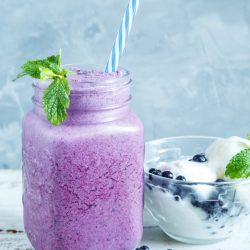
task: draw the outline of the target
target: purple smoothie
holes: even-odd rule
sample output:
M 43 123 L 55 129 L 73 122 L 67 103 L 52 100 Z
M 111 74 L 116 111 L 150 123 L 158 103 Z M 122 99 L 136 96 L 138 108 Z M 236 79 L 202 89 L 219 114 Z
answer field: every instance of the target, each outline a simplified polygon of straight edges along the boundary
M 24 193 L 23 197 L 25 230 L 35 250 L 132 250 L 139 242 L 142 235 L 143 187 L 143 167 L 144 149 L 143 126 L 141 122 L 130 109 L 130 77 L 127 71 L 121 69 L 118 73 L 108 74 L 93 70 L 81 70 L 77 68 L 70 67 L 77 73 L 68 77 L 71 88 L 71 101 L 68 113 L 68 119 L 58 127 L 51 125 L 47 120 L 43 112 L 41 104 L 41 97 L 46 83 L 34 82 L 35 94 L 33 98 L 34 109 L 25 116 L 23 123 L 23 171 Z

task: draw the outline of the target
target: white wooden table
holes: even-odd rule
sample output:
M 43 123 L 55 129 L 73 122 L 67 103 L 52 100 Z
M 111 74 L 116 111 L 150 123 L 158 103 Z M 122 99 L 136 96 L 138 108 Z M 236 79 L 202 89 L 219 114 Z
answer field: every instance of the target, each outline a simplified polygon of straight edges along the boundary
M 33 250 L 23 230 L 22 217 L 22 212 L 21 195 L 22 191 L 21 184 L 21 170 L 0 170 L 0 230 L 5 230 L 0 232 L 0 250 Z M 175 241 L 166 236 L 158 227 L 149 225 L 153 225 L 151 220 L 146 213 L 145 216 L 145 226 L 143 239 L 141 243 L 149 246 L 151 250 L 250 250 L 250 225 L 247 225 L 236 235 L 230 239 L 217 244 L 207 245 L 187 245 Z

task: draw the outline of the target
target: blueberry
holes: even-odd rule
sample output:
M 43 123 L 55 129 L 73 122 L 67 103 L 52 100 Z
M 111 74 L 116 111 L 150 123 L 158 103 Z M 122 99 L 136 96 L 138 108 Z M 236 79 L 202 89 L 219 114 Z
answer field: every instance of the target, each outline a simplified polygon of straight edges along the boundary
M 150 248 L 148 246 L 144 245 L 140 247 L 139 250 L 150 250 Z
M 162 173 L 162 177 L 169 178 L 169 179 L 173 179 L 174 177 L 173 173 L 170 171 L 165 171 Z
M 179 196 L 174 196 L 175 200 L 178 201 L 182 198 Z
M 223 208 L 221 211 L 223 213 L 228 213 L 229 210 L 227 208 Z
M 225 180 L 221 179 L 217 179 L 216 182 L 221 183 L 221 182 L 225 182 Z
M 229 210 L 228 209 L 224 207 L 224 205 L 223 201 L 219 200 L 209 200 L 211 201 L 206 201 L 202 202 L 201 207 L 204 211 L 208 213 L 209 217 L 213 217 L 217 218 L 224 215 L 224 214 L 228 213 Z
M 193 206 L 199 208 L 197 207 L 201 207 L 201 203 L 193 194 L 191 197 L 191 203 Z
M 149 180 L 153 181 L 152 180 L 153 178 L 151 174 L 156 175 L 161 175 L 161 171 L 154 168 L 151 168 L 149 171 L 150 175 L 149 173 Z
M 155 175 L 161 176 L 162 174 L 161 170 L 155 170 L 151 173 Z
M 192 161 L 197 162 L 203 163 L 207 161 L 207 157 L 206 159 L 205 154 L 196 154 L 198 155 L 194 155 L 192 159 Z
M 213 215 L 214 211 L 214 202 L 212 201 L 203 201 L 201 204 L 201 208 L 210 215 Z
M 157 169 L 153 168 L 150 168 L 149 173 L 151 173 L 155 171 Z
M 181 176 L 177 176 L 176 179 L 177 180 L 182 181 L 186 181 L 186 178 L 185 177 L 180 175 Z

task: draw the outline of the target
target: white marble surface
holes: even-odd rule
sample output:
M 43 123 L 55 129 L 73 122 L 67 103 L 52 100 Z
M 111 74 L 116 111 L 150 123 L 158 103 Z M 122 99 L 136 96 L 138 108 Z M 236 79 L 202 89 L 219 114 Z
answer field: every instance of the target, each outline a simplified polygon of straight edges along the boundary
M 248 230 L 242 233 L 242 232 L 230 239 L 216 244 L 206 245 L 189 245 L 180 243 L 173 240 L 168 237 L 157 227 L 151 228 L 144 228 L 144 234 L 143 239 L 140 245 L 146 245 L 150 247 L 150 250 L 249 250 L 250 248 L 249 227 Z M 12 234 L 0 233 L 0 249 L 3 250 L 33 250 L 33 249 L 28 240 L 25 234 L 23 233 Z M 245 233 L 248 232 L 248 234 Z
M 6 230 L 23 230 L 22 217 L 22 208 L 21 195 L 22 191 L 21 186 L 21 170 L 0 170 L 0 230 L 5 230 L 0 232 L 0 250 L 33 250 L 26 236 L 23 232 L 11 233 L 7 233 Z M 144 228 L 144 234 L 143 239 L 140 245 L 144 244 L 149 246 L 151 250 L 223 250 L 250 250 L 250 229 L 249 225 L 247 225 L 239 231 L 235 236 L 230 239 L 217 244 L 207 245 L 189 245 L 180 243 L 173 240 L 168 237 L 157 227 L 148 226 Z M 147 225 L 151 224 L 151 220 L 147 217 Z

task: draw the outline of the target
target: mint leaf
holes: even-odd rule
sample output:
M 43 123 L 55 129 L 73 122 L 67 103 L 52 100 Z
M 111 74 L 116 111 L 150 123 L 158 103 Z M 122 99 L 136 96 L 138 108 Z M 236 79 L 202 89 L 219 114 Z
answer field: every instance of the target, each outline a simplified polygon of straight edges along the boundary
M 250 149 L 247 149 L 243 150 L 234 156 L 230 161 L 226 168 L 226 170 L 225 175 L 233 179 L 240 178 L 246 178 L 250 177 Z
M 48 119 L 52 124 L 57 126 L 58 125 L 65 120 L 67 116 L 67 112 L 66 111 L 69 106 L 69 98 L 70 90 L 68 82 L 69 81 L 65 78 L 61 79 L 55 79 L 49 86 L 45 91 L 44 95 L 43 96 L 43 104 L 44 110 L 47 115 Z
M 41 69 L 45 68 L 49 69 L 55 73 L 53 74 L 60 75 L 62 71 L 61 66 L 57 64 L 49 61 L 46 58 L 45 60 L 41 60 L 29 61 L 20 67 L 23 69 L 23 73 L 25 73 L 30 76 L 34 78 L 41 79 L 40 74 L 41 76 Z
M 55 74 L 51 69 L 41 66 L 39 68 L 40 74 L 39 79 L 43 80 L 47 81 L 45 80 L 53 79 L 53 77 L 59 77 L 60 79 L 60 75 Z
M 53 55 L 49 57 L 48 56 L 46 60 L 50 62 L 54 63 L 60 66 L 61 62 L 61 55 L 62 51 L 60 48 L 59 53 L 59 54 L 55 56 Z
M 12 80 L 13 81 L 15 81 L 20 78 L 24 77 L 26 74 L 25 72 L 22 72 L 18 74 L 17 77 Z
M 39 79 L 40 79 L 40 71 L 39 67 L 43 66 L 44 64 L 39 60 L 35 61 L 29 61 L 21 66 L 21 67 L 23 71 L 21 74 L 26 75 L 28 75 L 34 78 Z
M 52 79 L 56 76 L 62 76 L 66 77 L 67 71 L 61 67 L 60 62 L 61 64 L 61 50 L 60 50 L 58 55 L 53 55 L 42 60 L 35 60 L 29 61 L 22 65 L 21 68 L 23 71 L 17 75 L 17 77 L 12 81 L 14 81 L 26 75 L 28 75 L 34 78 L 43 80 L 44 74 L 44 68 L 50 69 L 54 74 L 55 75 L 51 74 L 51 78 L 48 79 Z
M 54 55 L 50 56 L 45 59 L 33 60 L 27 62 L 21 66 L 22 72 L 18 74 L 14 81 L 24 76 L 28 75 L 34 78 L 46 81 L 48 80 L 52 80 L 52 82 L 44 92 L 43 99 L 43 107 L 49 121 L 53 124 L 57 126 L 67 118 L 67 109 L 69 105 L 70 100 L 69 99 L 70 90 L 69 85 L 67 78 L 67 74 L 69 71 L 61 67 L 61 49 L 58 55 Z
M 250 140 L 250 134 L 247 135 L 248 140 Z

